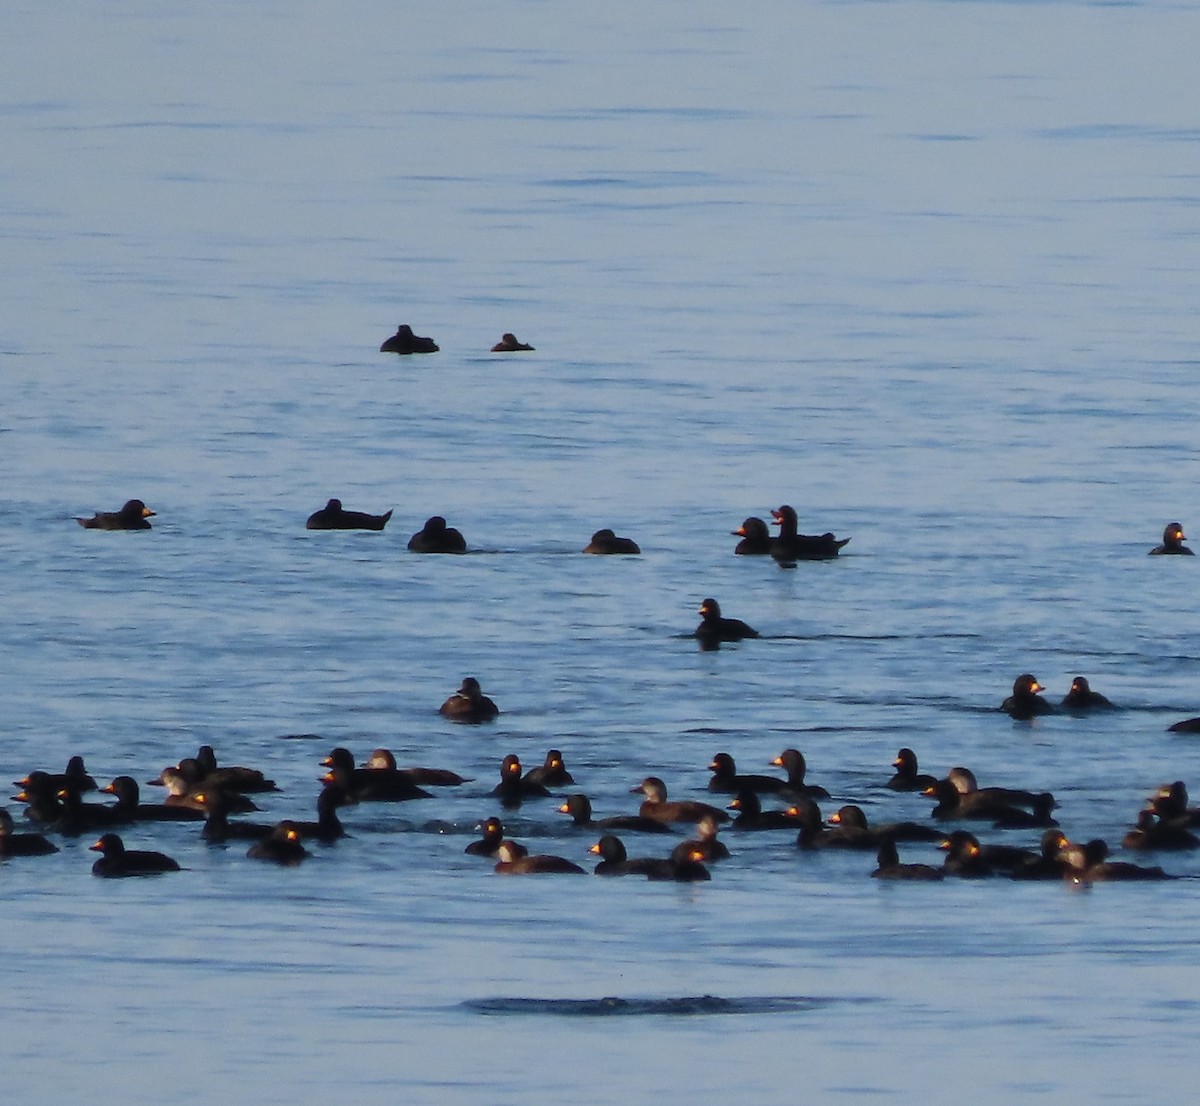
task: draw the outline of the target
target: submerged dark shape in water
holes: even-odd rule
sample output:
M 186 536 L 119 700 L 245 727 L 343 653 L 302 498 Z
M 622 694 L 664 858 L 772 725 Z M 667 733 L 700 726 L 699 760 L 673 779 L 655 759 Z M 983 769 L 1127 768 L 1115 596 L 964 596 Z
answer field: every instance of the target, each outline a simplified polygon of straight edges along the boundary
M 860 999 L 805 996 L 747 996 L 731 998 L 709 995 L 655 998 L 625 998 L 614 996 L 586 999 L 556 999 L 509 997 L 469 1000 L 462 1004 L 468 1009 L 485 1015 L 526 1014 L 550 1014 L 569 1017 L 648 1016 L 678 1016 L 783 1013 L 823 1009 L 838 1003 L 869 1001 Z

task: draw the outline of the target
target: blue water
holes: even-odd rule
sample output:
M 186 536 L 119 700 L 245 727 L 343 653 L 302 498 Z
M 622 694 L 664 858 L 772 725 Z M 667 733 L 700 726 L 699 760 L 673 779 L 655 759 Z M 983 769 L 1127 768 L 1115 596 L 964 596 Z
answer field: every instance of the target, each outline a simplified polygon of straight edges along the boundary
M 929 772 L 968 763 L 983 782 L 1054 790 L 1068 835 L 1118 840 L 1151 789 L 1178 778 L 1200 790 L 1200 745 L 1165 728 L 1199 712 L 1196 559 L 1145 557 L 1170 519 L 1198 531 L 1200 132 L 1193 77 L 1200 13 L 1193 3 L 614 3 L 586 11 L 530 0 L 411 9 L 367 0 L 338 5 L 224 4 L 183 11 L 130 1 L 8 6 L 0 55 L 0 444 L 1 760 L 6 781 L 82 752 L 95 775 L 147 777 L 210 742 L 224 761 L 260 765 L 282 785 L 262 816 L 310 815 L 321 758 L 335 745 L 458 770 L 475 782 L 424 803 L 344 811 L 352 837 L 293 870 L 268 869 L 177 824 L 128 831 L 129 844 L 168 850 L 187 871 L 147 882 L 93 880 L 88 838 L 65 839 L 56 857 L 0 864 L 5 961 L 0 1069 L 13 1099 L 244 1102 L 630 1103 L 644 1098 L 917 1102 L 1125 1102 L 1190 1092 L 1198 1071 L 1200 859 L 1162 858 L 1180 882 L 1074 888 L 993 881 L 881 887 L 870 855 L 799 854 L 789 834 L 725 835 L 735 855 L 699 887 L 587 878 L 503 879 L 464 852 L 507 752 L 532 765 L 557 746 L 600 815 L 634 810 L 629 788 L 653 772 L 679 797 L 703 797 L 713 752 L 760 772 L 787 745 L 805 750 L 812 779 L 879 819 L 924 817 L 928 800 L 884 789 L 897 747 L 911 745 Z M 730 529 L 786 501 L 807 530 L 853 536 L 840 560 L 788 570 L 733 555 Z M 1034 671 L 1057 700 L 1079 672 L 1124 708 L 1108 716 L 1015 724 L 995 709 L 1021 671 Z M 582 862 L 592 842 L 542 799 L 505 818 L 512 837 Z M 503 712 L 489 727 L 452 727 L 435 710 L 466 673 L 477 675 Z M 765 636 L 708 654 L 689 636 L 707 594 Z M 396 512 L 384 533 L 307 533 L 303 519 L 335 494 L 354 509 Z M 84 532 L 70 520 L 139 496 L 158 512 L 150 534 Z M 473 552 L 459 559 L 409 555 L 406 540 L 434 512 L 462 528 Z M 400 321 L 440 342 L 440 354 L 409 360 L 376 352 Z M 637 538 L 641 558 L 585 558 L 577 552 L 601 525 Z M 485 353 L 505 330 L 538 348 L 511 358 Z

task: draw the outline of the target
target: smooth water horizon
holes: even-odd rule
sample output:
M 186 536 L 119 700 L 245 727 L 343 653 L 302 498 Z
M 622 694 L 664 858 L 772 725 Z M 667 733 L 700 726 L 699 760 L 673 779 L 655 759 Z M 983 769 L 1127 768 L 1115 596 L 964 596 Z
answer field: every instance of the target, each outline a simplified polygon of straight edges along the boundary
M 142 782 L 205 744 L 278 780 L 257 818 L 310 817 L 331 748 L 457 770 L 471 782 L 422 801 L 342 810 L 349 836 L 294 869 L 264 865 L 180 822 L 125 829 L 130 847 L 166 850 L 185 870 L 147 880 L 93 879 L 89 836 L 52 835 L 58 854 L 0 861 L 7 962 L 0 1061 L 8 1094 L 32 1105 L 76 1097 L 245 1102 L 625 1103 L 719 1097 L 898 1102 L 1122 1102 L 1190 1090 L 1200 985 L 1198 855 L 1139 856 L 1180 879 L 1087 886 L 992 879 L 901 885 L 870 878 L 875 854 L 798 850 L 791 832 L 721 832 L 733 854 L 696 885 L 576 876 L 503 878 L 463 848 L 499 812 L 510 837 L 591 868 L 594 834 L 556 812 L 562 793 L 501 812 L 491 792 L 506 753 L 533 767 L 556 747 L 600 816 L 636 811 L 638 781 L 660 775 L 673 798 L 710 799 L 708 763 L 719 750 L 758 774 L 786 747 L 804 751 L 811 778 L 876 821 L 928 820 L 929 800 L 886 789 L 898 748 L 913 747 L 928 773 L 968 764 L 983 783 L 1054 792 L 1064 833 L 1118 843 L 1151 793 L 1174 779 L 1200 789 L 1200 745 L 1167 726 L 1200 713 L 1197 559 L 1146 556 L 1172 519 L 1197 532 L 1199 118 L 1191 86 L 1200 11 L 1195 3 L 891 2 L 612 5 L 583 12 L 537 0 L 406 9 L 366 0 L 341 5 L 252 3 L 185 10 L 121 3 L 14 6 L 0 50 L 4 326 L 0 330 L 3 779 L 62 767 L 77 753 L 102 784 L 125 772 Z M 738 524 L 789 503 L 805 531 L 851 538 L 839 558 L 790 568 L 733 553 Z M 1083 673 L 1119 710 L 1014 723 L 997 709 L 1020 672 L 1035 672 L 1053 702 Z M 706 595 L 763 636 L 706 653 L 692 636 Z M 470 674 L 502 710 L 487 726 L 454 726 L 436 708 Z M 393 518 L 382 532 L 307 532 L 304 519 L 330 499 Z M 409 553 L 407 539 L 434 513 L 463 530 L 470 552 L 457 558 Z M 73 521 L 139 497 L 155 512 L 149 533 L 86 531 Z M 640 557 L 582 556 L 601 526 L 638 541 Z M 441 351 L 401 358 L 378 349 L 403 322 Z M 983 827 L 980 837 L 1033 848 L 1041 831 Z M 536 347 L 525 354 L 488 353 L 505 331 Z M 902 859 L 941 863 L 933 844 L 903 844 Z M 631 853 L 663 855 L 657 837 L 626 835 Z

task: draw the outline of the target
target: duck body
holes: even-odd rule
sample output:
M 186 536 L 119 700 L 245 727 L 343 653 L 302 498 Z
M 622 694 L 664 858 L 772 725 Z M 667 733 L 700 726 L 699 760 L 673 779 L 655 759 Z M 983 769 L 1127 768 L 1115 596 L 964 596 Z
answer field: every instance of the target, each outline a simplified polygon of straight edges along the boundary
M 1072 681 L 1069 691 L 1063 699 L 1061 704 L 1064 709 L 1076 713 L 1082 713 L 1094 710 L 1110 710 L 1115 709 L 1115 705 L 1104 695 L 1091 689 L 1089 682 L 1085 676 L 1075 676 Z
M 442 787 L 459 786 L 471 781 L 456 772 L 447 769 L 423 767 L 409 767 L 399 768 L 394 755 L 389 749 L 379 748 L 373 751 L 369 759 L 362 767 L 369 769 L 383 769 L 396 772 L 410 780 L 419 787 Z
M 375 515 L 358 511 L 345 510 L 340 499 L 329 499 L 325 507 L 311 514 L 306 521 L 306 530 L 357 530 L 382 531 L 392 516 L 392 509 L 381 515 Z
M 459 530 L 449 526 L 443 516 L 430 516 L 421 530 L 412 535 L 407 546 L 410 551 L 431 554 L 465 554 L 467 550 L 465 539 Z
M 491 794 L 500 800 L 502 806 L 510 809 L 519 807 L 526 798 L 548 797 L 551 792 L 542 784 L 526 780 L 522 773 L 522 767 L 518 757 L 514 753 L 503 757 L 500 770 L 501 780 L 493 790 Z
M 543 764 L 526 772 L 523 777 L 523 783 L 534 784 L 547 788 L 562 787 L 574 784 L 574 779 L 572 775 L 566 768 L 561 751 L 556 749 L 550 749 L 547 754 Z
M 1194 555 L 1194 551 L 1182 544 L 1186 539 L 1182 526 L 1177 522 L 1171 522 L 1164 529 L 1162 544 L 1150 550 L 1150 555 Z
M 504 838 L 504 827 L 502 821 L 497 817 L 490 817 L 480 827 L 482 834 L 481 838 L 468 844 L 464 850 L 464 854 L 488 857 L 495 857 Z
M 611 529 L 602 529 L 593 533 L 590 542 L 583 548 L 583 553 L 597 555 L 637 555 L 641 553 L 640 548 L 636 542 L 629 538 L 617 536 Z
M 736 555 L 754 556 L 771 555 L 774 545 L 774 541 L 765 522 L 759 517 L 747 517 L 738 529 L 731 532 L 732 536 L 738 536 L 742 539 L 733 550 Z
M 1002 702 L 1000 709 L 1016 720 L 1026 721 L 1038 716 L 1054 713 L 1054 706 L 1037 694 L 1044 689 L 1032 674 L 1027 673 L 1019 676 L 1014 682 L 1012 694 Z
M 340 789 L 351 802 L 399 802 L 432 797 L 431 793 L 416 785 L 411 778 L 402 771 L 377 768 L 359 768 L 355 766 L 353 755 L 344 747 L 336 747 L 322 762 L 329 770 L 322 782 Z
M 574 825 L 582 828 L 658 834 L 668 834 L 672 832 L 670 823 L 637 815 L 620 815 L 593 820 L 591 801 L 585 794 L 578 793 L 569 795 L 563 805 L 558 808 L 558 813 L 569 814 Z
M 40 833 L 14 833 L 14 824 L 10 813 L 4 808 L 0 808 L 0 859 L 10 857 L 24 857 L 48 855 L 58 852 L 58 847 L 51 842 Z
M 773 765 L 783 767 L 787 776 L 786 787 L 780 792 L 794 798 L 825 799 L 831 798 L 830 794 L 824 787 L 807 783 L 805 779 L 807 768 L 806 759 L 798 749 L 788 748 L 772 761 Z
M 738 812 L 731 822 L 731 829 L 745 831 L 786 830 L 797 831 L 801 824 L 801 816 L 795 808 L 787 810 L 763 810 L 757 793 L 750 789 L 743 789 L 738 792 L 730 803 L 729 808 Z
M 917 758 L 912 749 L 905 747 L 899 750 L 893 765 L 896 769 L 896 773 L 885 785 L 890 789 L 896 791 L 924 791 L 936 783 L 936 777 L 919 772 Z
M 479 681 L 473 677 L 465 677 L 458 691 L 445 700 L 439 709 L 439 714 L 451 721 L 466 724 L 476 724 L 493 720 L 499 715 L 499 709 L 492 699 L 483 694 Z
M 534 346 L 520 342 L 514 334 L 506 332 L 502 335 L 501 340 L 492 347 L 490 352 L 507 352 L 534 351 Z
M 302 843 L 300 830 L 296 824 L 288 819 L 280 822 L 261 840 L 250 846 L 246 854 L 248 858 L 264 860 L 285 866 L 292 866 L 298 864 L 311 855 Z
M 694 632 L 701 645 L 710 647 L 722 643 L 736 642 L 748 638 L 756 638 L 760 636 L 758 632 L 741 620 L 723 617 L 718 602 L 711 598 L 705 598 L 697 611 L 703 619 Z
M 92 518 L 77 517 L 76 520 L 82 528 L 116 531 L 121 530 L 148 530 L 152 529 L 148 519 L 155 516 L 155 512 L 151 510 L 138 498 L 126 502 L 119 511 L 111 512 L 96 512 Z
M 1159 866 L 1144 866 L 1126 862 L 1108 860 L 1109 848 L 1106 842 L 1101 839 L 1093 839 L 1080 846 L 1073 846 L 1063 851 L 1068 861 L 1065 878 L 1073 882 L 1084 883 L 1126 881 L 1158 881 L 1172 878 Z
M 877 855 L 877 868 L 870 874 L 874 878 L 889 880 L 922 881 L 938 881 L 945 877 L 944 869 L 933 865 L 914 863 L 901 863 L 895 840 L 887 837 L 881 843 Z
M 642 783 L 631 789 L 632 793 L 642 793 L 645 797 L 639 810 L 640 816 L 668 823 L 681 822 L 698 823 L 702 818 L 709 817 L 719 823 L 728 821 L 729 817 L 724 811 L 705 803 L 693 801 L 668 801 L 666 786 L 660 778 L 651 776 L 644 779 Z
M 973 835 L 964 832 L 950 836 L 942 845 L 947 854 L 943 866 L 946 875 L 968 879 L 989 877 L 995 874 L 991 865 L 984 859 L 980 843 Z
M 708 783 L 709 791 L 734 794 L 744 790 L 751 790 L 763 794 L 777 794 L 788 790 L 788 780 L 757 774 L 738 774 L 733 757 L 727 753 L 722 752 L 715 754 L 708 768 L 713 774 Z
M 1144 851 L 1186 851 L 1200 848 L 1200 839 L 1185 826 L 1173 823 L 1156 815 L 1150 808 L 1140 811 L 1134 827 L 1123 836 L 1122 845 L 1126 849 Z
M 922 793 L 937 800 L 930 816 L 938 820 L 981 820 L 996 821 L 1002 819 L 1020 819 L 1025 812 L 1001 799 L 982 792 L 963 794 L 948 778 L 939 781 Z
M 116 796 L 117 803 L 111 808 L 130 822 L 161 821 L 202 821 L 205 817 L 203 810 L 177 805 L 140 802 L 140 789 L 136 781 L 127 774 L 113 778 L 112 782 L 100 791 Z
M 523 849 L 514 848 L 512 842 L 501 841 L 497 853 L 498 860 L 494 868 L 495 873 L 503 875 L 561 874 L 586 874 L 585 869 L 564 858 L 551 855 L 522 855 Z
M 781 528 L 769 552 L 778 563 L 789 564 L 802 560 L 823 560 L 836 558 L 850 539 L 838 539 L 831 532 L 820 535 L 802 535 L 797 532 L 798 522 L 795 510 L 791 506 L 785 505 L 772 511 L 773 522 Z
M 395 334 L 387 339 L 381 344 L 380 352 L 390 352 L 402 355 L 406 355 L 426 353 L 434 353 L 440 351 L 438 346 L 430 337 L 416 336 L 408 324 L 400 324 Z
M 632 875 L 640 875 L 648 878 L 671 879 L 670 871 L 673 866 L 671 859 L 650 857 L 629 858 L 623 842 L 613 834 L 605 834 L 589 849 L 590 853 L 599 855 L 601 859 L 594 869 L 594 874 L 609 877 Z
M 94 876 L 105 878 L 119 878 L 152 875 L 180 870 L 180 865 L 172 858 L 160 852 L 140 850 L 127 850 L 120 835 L 109 832 L 102 835 L 88 850 L 102 853 L 101 857 L 93 863 L 92 872 Z

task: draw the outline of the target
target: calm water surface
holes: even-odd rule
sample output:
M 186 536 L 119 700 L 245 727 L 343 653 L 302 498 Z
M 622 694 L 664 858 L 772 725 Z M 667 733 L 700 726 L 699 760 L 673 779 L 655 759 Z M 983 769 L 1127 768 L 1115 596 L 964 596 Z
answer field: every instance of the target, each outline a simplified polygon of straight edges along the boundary
M 1198 857 L 1163 858 L 1177 883 L 1072 888 L 992 882 L 880 887 L 871 855 L 799 854 L 788 835 L 727 836 L 734 854 L 703 887 L 573 878 L 507 881 L 464 852 L 508 751 L 533 764 L 555 745 L 601 815 L 635 809 L 629 787 L 654 772 L 680 797 L 702 795 L 716 750 L 759 772 L 787 745 L 804 749 L 813 779 L 880 820 L 925 817 L 928 800 L 884 789 L 897 747 L 911 745 L 930 772 L 968 763 L 984 782 L 1054 790 L 1067 834 L 1117 840 L 1151 789 L 1180 777 L 1200 790 L 1200 746 L 1165 726 L 1200 712 L 1195 559 L 1145 557 L 1169 519 L 1197 530 L 1200 169 L 1193 69 L 1200 14 L 1192 3 L 611 4 L 585 13 L 540 1 L 448 5 L 418 12 L 368 0 L 341 5 L 221 4 L 186 12 L 127 2 L 13 7 L 0 50 L 2 301 L 0 411 L 3 780 L 83 754 L 95 775 L 146 778 L 205 744 L 280 781 L 264 816 L 310 815 L 321 758 L 336 744 L 458 770 L 475 782 L 427 802 L 344 812 L 353 836 L 295 870 L 269 870 L 176 824 L 128 831 L 129 843 L 170 851 L 188 870 L 156 881 L 95 881 L 83 836 L 49 859 L 0 864 L 6 957 L 0 1061 L 8 1094 L 30 1104 L 121 1096 L 132 1101 L 596 1103 L 713 1098 L 916 1102 L 1126 1102 L 1193 1088 L 1200 980 Z M 732 555 L 731 529 L 788 501 L 806 529 L 854 536 L 840 560 L 789 571 Z M 1124 708 L 1100 718 L 1013 723 L 993 708 L 1027 669 L 1058 699 L 1079 672 Z M 592 840 L 541 800 L 505 819 L 512 836 L 582 862 Z M 330 497 L 395 516 L 384 533 L 307 533 L 302 520 Z M 689 635 L 706 594 L 764 638 L 703 654 Z M 472 672 L 504 711 L 483 729 L 447 725 L 435 707 Z M 70 520 L 137 495 L 158 511 L 151 534 L 85 532 Z M 469 556 L 425 559 L 405 552 L 408 536 L 433 512 L 465 530 Z M 639 559 L 579 557 L 591 531 L 606 524 L 642 543 Z M 376 352 L 400 321 L 439 341 L 436 357 L 404 359 Z M 508 329 L 538 350 L 506 359 L 484 353 Z

